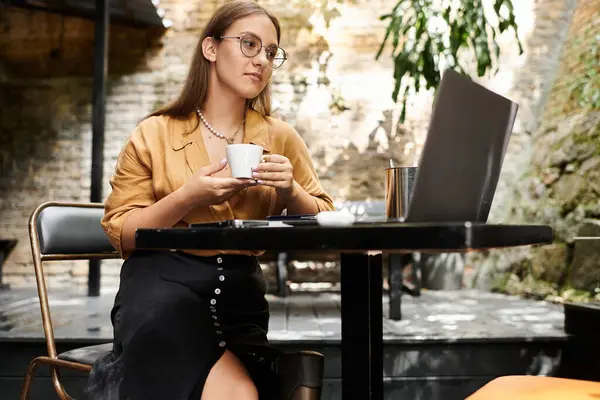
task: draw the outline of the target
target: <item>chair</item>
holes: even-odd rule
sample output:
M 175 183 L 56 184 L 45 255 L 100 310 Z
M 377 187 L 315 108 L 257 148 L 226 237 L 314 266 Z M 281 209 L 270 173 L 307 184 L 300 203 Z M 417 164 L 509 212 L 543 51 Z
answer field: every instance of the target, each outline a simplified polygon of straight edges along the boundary
M 112 343 L 108 343 L 84 347 L 57 354 L 43 266 L 43 261 L 105 259 L 114 259 L 120 257 L 110 243 L 100 224 L 104 211 L 103 203 L 46 202 L 37 207 L 32 214 L 29 221 L 29 233 L 45 337 L 48 355 L 37 357 L 30 362 L 25 377 L 20 400 L 27 400 L 32 378 L 37 367 L 41 364 L 50 365 L 53 388 L 61 399 L 73 399 L 66 391 L 61 382 L 59 370 L 63 368 L 86 372 L 90 371 L 95 360 L 112 349 Z M 324 357 L 319 353 L 308 351 L 301 351 L 282 355 L 276 362 L 276 372 L 280 376 L 281 400 L 316 400 L 320 398 L 324 365 Z

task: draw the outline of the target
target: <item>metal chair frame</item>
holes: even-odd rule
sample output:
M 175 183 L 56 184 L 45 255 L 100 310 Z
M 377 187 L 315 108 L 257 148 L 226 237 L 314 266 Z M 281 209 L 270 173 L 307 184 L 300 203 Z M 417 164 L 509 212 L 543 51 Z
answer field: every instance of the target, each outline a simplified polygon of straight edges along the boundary
M 28 227 L 39 299 L 43 326 L 48 355 L 37 357 L 30 362 L 26 374 L 20 400 L 27 400 L 33 376 L 37 367 L 41 364 L 49 365 L 51 369 L 52 384 L 58 396 L 64 400 L 69 400 L 73 399 L 66 391 L 60 380 L 59 368 L 64 368 L 86 372 L 91 371 L 92 365 L 58 359 L 50 309 L 43 265 L 43 261 L 57 261 L 103 259 L 116 259 L 120 257 L 116 251 L 108 253 L 57 254 L 41 254 L 40 239 L 38 228 L 38 220 L 42 211 L 49 207 L 70 207 L 93 208 L 104 208 L 104 204 L 98 203 L 56 202 L 46 202 L 37 207 L 30 217 Z

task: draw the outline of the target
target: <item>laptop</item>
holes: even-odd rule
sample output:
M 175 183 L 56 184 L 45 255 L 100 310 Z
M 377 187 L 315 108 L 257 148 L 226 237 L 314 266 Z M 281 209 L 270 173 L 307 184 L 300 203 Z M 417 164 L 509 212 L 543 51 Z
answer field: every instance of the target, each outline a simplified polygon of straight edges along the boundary
M 419 161 L 417 174 L 412 193 L 412 198 L 408 207 L 406 222 L 456 222 L 461 221 L 486 222 L 488 217 L 499 178 L 504 157 L 518 110 L 518 105 L 510 100 L 493 92 L 452 70 L 446 70 L 443 75 L 435 99 L 425 144 Z

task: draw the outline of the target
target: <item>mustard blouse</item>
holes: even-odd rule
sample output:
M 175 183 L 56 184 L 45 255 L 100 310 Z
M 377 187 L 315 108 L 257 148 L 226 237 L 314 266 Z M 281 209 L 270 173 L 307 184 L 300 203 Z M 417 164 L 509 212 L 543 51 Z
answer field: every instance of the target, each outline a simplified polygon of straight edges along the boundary
M 200 168 L 211 163 L 199 128 L 194 129 L 195 119 L 192 113 L 188 119 L 181 120 L 165 116 L 150 117 L 139 124 L 126 142 L 118 158 L 114 173 L 110 179 L 111 191 L 105 202 L 105 213 L 101 223 L 115 249 L 126 259 L 132 252 L 122 250 L 121 235 L 125 219 L 135 211 L 153 204 L 179 188 Z M 265 154 L 279 154 L 288 158 L 293 166 L 294 179 L 313 197 L 319 211 L 333 210 L 332 199 L 322 188 L 305 144 L 295 129 L 283 121 L 264 116 L 250 109 L 246 117 L 244 142 L 262 146 Z M 240 192 L 222 204 L 209 206 L 199 206 L 187 214 L 175 227 L 185 227 L 192 223 L 213 222 L 235 219 L 263 219 L 270 215 L 280 215 L 286 207 L 273 187 L 255 186 Z M 265 251 L 217 250 L 184 250 L 192 254 L 207 256 L 223 253 L 234 254 L 259 255 Z

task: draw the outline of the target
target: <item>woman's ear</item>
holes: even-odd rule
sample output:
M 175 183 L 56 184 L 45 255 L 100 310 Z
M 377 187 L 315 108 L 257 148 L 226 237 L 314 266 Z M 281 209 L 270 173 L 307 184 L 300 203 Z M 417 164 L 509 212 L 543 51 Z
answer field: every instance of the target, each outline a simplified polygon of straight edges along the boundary
M 202 42 L 202 49 L 203 55 L 208 61 L 212 62 L 216 61 L 217 45 L 215 40 L 211 37 L 206 37 Z

